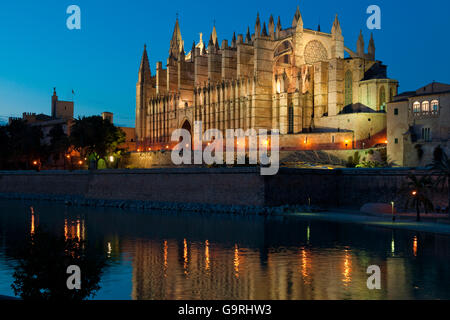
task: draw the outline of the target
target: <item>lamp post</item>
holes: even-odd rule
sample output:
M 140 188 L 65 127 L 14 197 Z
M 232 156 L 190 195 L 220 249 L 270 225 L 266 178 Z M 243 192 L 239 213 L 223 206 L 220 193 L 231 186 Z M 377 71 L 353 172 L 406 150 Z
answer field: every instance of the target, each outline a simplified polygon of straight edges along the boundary
M 394 223 L 396 219 L 395 216 L 395 204 L 392 200 L 391 204 L 392 208 L 392 220 Z

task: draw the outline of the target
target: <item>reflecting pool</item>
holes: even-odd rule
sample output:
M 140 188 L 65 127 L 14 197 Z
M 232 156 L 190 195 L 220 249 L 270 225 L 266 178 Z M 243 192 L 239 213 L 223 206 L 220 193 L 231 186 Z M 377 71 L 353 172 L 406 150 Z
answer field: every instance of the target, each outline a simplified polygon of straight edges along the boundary
M 86 241 L 87 249 L 106 256 L 107 262 L 101 277 L 100 287 L 94 299 L 293 299 L 450 299 L 450 238 L 445 236 L 357 225 L 310 221 L 306 219 L 188 213 L 146 212 L 130 210 L 68 207 L 61 204 L 38 202 L 0 201 L 0 295 L 13 296 L 12 283 L 17 251 L 23 246 L 27 235 L 33 234 L 38 226 L 67 239 Z M 369 276 L 366 272 L 371 264 L 381 267 L 381 290 L 369 290 L 366 283 Z

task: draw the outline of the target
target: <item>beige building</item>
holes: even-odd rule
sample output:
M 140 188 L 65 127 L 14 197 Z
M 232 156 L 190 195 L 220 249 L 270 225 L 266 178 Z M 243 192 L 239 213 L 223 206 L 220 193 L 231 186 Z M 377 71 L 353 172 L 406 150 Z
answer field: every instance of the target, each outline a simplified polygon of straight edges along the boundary
M 293 145 L 280 147 L 299 149 L 319 149 L 326 145 L 328 149 L 356 148 L 367 147 L 386 141 L 386 123 L 385 106 L 397 93 L 398 82 L 387 77 L 387 67 L 375 58 L 375 44 L 372 36 L 366 52 L 362 33 L 357 40 L 357 48 L 354 52 L 345 45 L 343 33 L 337 15 L 330 33 L 305 28 L 301 14 L 297 7 L 292 23 L 284 29 L 279 19 L 276 23 L 272 15 L 267 25 L 257 16 L 253 34 L 248 28 L 245 36 L 234 34 L 231 41 L 219 40 L 215 26 L 209 38 L 209 42 L 205 44 L 201 35 L 198 43 L 193 42 L 191 51 L 186 54 L 178 19 L 170 43 L 169 56 L 166 63 L 157 62 L 156 73 L 152 76 L 145 46 L 139 71 L 136 100 L 136 135 L 140 150 L 170 145 L 171 133 L 181 127 L 192 131 L 194 121 L 203 121 L 203 131 L 210 129 L 279 129 L 282 136 L 297 134 L 298 138 L 283 139 Z M 335 134 L 350 131 L 352 141 L 348 142 L 348 135 Z M 304 144 L 304 141 L 320 141 L 320 144 Z
M 136 141 L 135 128 L 129 127 L 117 127 L 120 128 L 125 134 L 125 142 L 120 145 L 119 144 L 119 149 L 124 149 L 128 151 L 136 151 L 137 147 L 136 146 Z M 112 124 L 114 124 L 114 114 L 111 112 L 102 112 L 101 116 L 103 120 L 107 120 Z
M 396 165 L 411 167 L 428 165 L 433 161 L 433 151 L 440 145 L 449 156 L 450 154 L 449 134 L 450 124 L 450 85 L 433 82 L 426 86 L 415 91 L 403 93 L 394 98 L 392 102 L 388 104 L 387 113 L 388 155 L 388 156 Z
M 52 97 L 51 98 L 51 116 L 44 114 L 28 113 L 24 112 L 21 118 L 9 117 L 9 123 L 15 120 L 23 120 L 32 125 L 33 126 L 39 126 L 43 133 L 43 140 L 42 138 L 44 144 L 50 144 L 50 139 L 49 134 L 52 128 L 60 124 L 65 134 L 70 135 L 70 129 L 72 125 L 74 117 L 74 101 L 65 101 L 59 100 L 56 92 L 56 88 L 54 88 Z

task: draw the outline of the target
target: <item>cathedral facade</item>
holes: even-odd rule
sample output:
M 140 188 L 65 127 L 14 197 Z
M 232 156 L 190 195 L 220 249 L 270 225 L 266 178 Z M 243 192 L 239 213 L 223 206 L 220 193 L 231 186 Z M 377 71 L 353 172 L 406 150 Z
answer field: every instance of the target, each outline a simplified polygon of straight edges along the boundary
M 192 132 L 194 121 L 202 121 L 203 131 L 214 128 L 224 131 L 228 129 L 279 129 L 281 136 L 281 148 L 335 149 L 369 147 L 386 140 L 386 123 L 385 106 L 397 93 L 398 82 L 387 77 L 387 67 L 375 58 L 375 44 L 372 36 L 366 52 L 362 33 L 358 38 L 355 52 L 346 47 L 339 20 L 336 16 L 330 33 L 305 28 L 301 14 L 297 7 L 291 26 L 283 28 L 279 17 L 276 24 L 272 15 L 267 25 L 257 16 L 253 34 L 248 28 L 245 36 L 233 34 L 231 42 L 224 40 L 220 43 L 215 26 L 206 45 L 203 41 L 201 33 L 198 43 L 193 42 L 190 53 L 186 53 L 179 24 L 177 19 L 170 44 L 169 56 L 165 65 L 160 62 L 156 63 L 156 74 L 152 75 L 145 46 L 139 71 L 136 99 L 136 137 L 141 151 L 168 148 L 175 143 L 170 141 L 173 131 L 182 127 Z

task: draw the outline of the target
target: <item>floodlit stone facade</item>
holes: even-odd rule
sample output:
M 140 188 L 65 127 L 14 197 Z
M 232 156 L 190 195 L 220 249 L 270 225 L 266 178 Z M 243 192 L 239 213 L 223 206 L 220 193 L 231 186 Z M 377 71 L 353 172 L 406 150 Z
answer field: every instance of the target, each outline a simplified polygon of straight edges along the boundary
M 450 85 L 439 83 L 432 83 L 415 91 L 403 93 L 394 98 L 394 101 L 388 104 L 387 113 L 387 120 L 388 146 L 387 150 L 389 159 L 399 166 L 406 166 L 411 167 L 428 165 L 432 163 L 434 150 L 439 146 L 450 156 L 450 146 L 449 142 L 450 134 Z
M 276 23 L 272 15 L 267 25 L 257 16 L 253 34 L 248 28 L 246 35 L 233 35 L 231 42 L 224 40 L 220 43 L 215 26 L 207 44 L 203 43 L 202 34 L 198 43 L 193 42 L 191 51 L 186 54 L 178 19 L 170 42 L 169 56 L 165 65 L 160 62 L 156 63 L 156 74 L 152 75 L 145 46 L 140 66 L 136 98 L 136 137 L 141 151 L 153 148 L 163 148 L 173 144 L 170 140 L 173 131 L 182 127 L 191 131 L 195 121 L 203 121 L 203 130 L 217 128 L 223 132 L 227 129 L 279 129 L 281 135 L 303 135 L 298 139 L 284 139 L 293 145 L 280 147 L 299 149 L 320 149 L 324 144 L 333 149 L 370 147 L 386 140 L 386 125 L 385 106 L 397 93 L 398 82 L 387 77 L 387 67 L 375 59 L 375 44 L 372 36 L 366 53 L 362 33 L 358 39 L 356 52 L 345 46 L 342 30 L 337 15 L 330 33 L 305 28 L 298 7 L 292 22 L 287 28 L 283 28 L 280 19 Z M 336 133 L 352 131 L 351 141 L 336 139 Z M 315 134 L 320 134 L 321 145 L 304 144 L 305 135 L 310 136 L 308 141 L 315 141 Z

